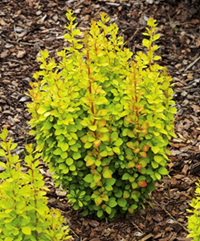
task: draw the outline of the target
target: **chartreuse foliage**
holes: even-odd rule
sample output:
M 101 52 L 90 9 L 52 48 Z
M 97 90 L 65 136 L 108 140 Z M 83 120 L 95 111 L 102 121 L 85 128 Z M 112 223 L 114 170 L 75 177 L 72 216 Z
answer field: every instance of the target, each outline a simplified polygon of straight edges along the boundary
M 143 40 L 143 46 L 147 48 L 147 54 L 140 52 L 135 56 L 135 60 L 131 60 L 133 54 L 124 45 L 123 38 L 117 35 L 118 28 L 115 24 L 107 25 L 109 18 L 103 13 L 99 22 L 92 21 L 89 31 L 82 33 L 76 26 L 72 12 L 68 10 L 67 15 L 69 25 L 65 28 L 69 31 L 64 36 L 70 46 L 57 53 L 61 60 L 57 63 L 50 58 L 47 50 L 41 51 L 41 55 L 38 59 L 41 63 L 41 70 L 33 75 L 37 82 L 31 84 L 32 88 L 30 92 L 33 102 L 28 105 L 29 111 L 32 115 L 31 126 L 36 129 L 31 131 L 32 135 L 36 134 L 37 150 L 42 152 L 44 161 L 49 163 L 50 172 L 54 172 L 55 181 L 57 185 L 62 184 L 64 189 L 69 188 L 68 198 L 71 202 L 75 210 L 80 209 L 84 210 L 83 215 L 94 213 L 100 218 L 114 218 L 123 214 L 131 215 L 141 207 L 143 199 L 149 197 L 149 192 L 154 191 L 155 183 L 168 173 L 166 168 L 168 152 L 166 148 L 171 137 L 175 135 L 173 131 L 173 121 L 176 110 L 173 106 L 172 96 L 173 92 L 170 86 L 171 78 L 166 74 L 166 69 L 155 63 L 160 57 L 153 54 L 159 47 L 153 43 L 160 37 L 155 32 L 156 27 L 155 20 L 149 18 L 147 31 L 145 35 L 149 38 Z
M 188 217 L 188 228 L 190 233 L 189 234 L 187 237 L 190 238 L 194 238 L 191 240 L 195 241 L 199 241 L 200 239 L 200 185 L 198 182 L 197 184 L 197 188 L 195 192 L 196 196 L 191 202 L 190 205 L 191 206 L 193 210 L 186 210 L 189 211 L 191 214 L 192 212 L 192 215 Z
M 38 154 L 33 155 L 33 149 L 32 145 L 27 145 L 26 150 L 28 153 L 24 159 L 25 163 L 28 168 L 27 174 L 21 171 L 19 156 L 17 155 L 12 156 L 11 152 L 16 148 L 17 144 L 12 144 L 12 139 L 6 141 L 8 132 L 5 128 L 1 133 L 0 138 L 2 139 L 0 152 L 0 156 L 4 158 L 5 162 L 0 160 L 0 167 L 4 169 L 4 171 L 0 173 L 0 240 L 9 241 L 54 241 L 66 240 L 70 238 L 68 235 L 68 226 L 63 227 L 63 218 L 59 210 L 50 210 L 47 205 L 47 197 L 44 196 L 48 189 L 44 187 L 44 182 L 38 168 L 39 161 L 37 160 L 40 155 Z

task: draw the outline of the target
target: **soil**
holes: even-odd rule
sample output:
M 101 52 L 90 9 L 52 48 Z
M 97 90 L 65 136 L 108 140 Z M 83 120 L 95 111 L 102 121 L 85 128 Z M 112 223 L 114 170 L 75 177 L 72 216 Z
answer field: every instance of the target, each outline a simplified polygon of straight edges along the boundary
M 169 168 L 169 175 L 156 185 L 156 189 L 151 195 L 152 199 L 145 203 L 145 208 L 137 213 L 132 217 L 127 219 L 123 218 L 111 223 L 99 220 L 92 216 L 82 217 L 81 212 L 74 211 L 67 201 L 64 191 L 54 188 L 51 177 L 45 165 L 41 169 L 46 185 L 51 189 L 48 193 L 49 201 L 49 206 L 60 209 L 67 220 L 73 240 L 92 241 L 108 240 L 127 241 L 139 240 L 143 241 L 159 240 L 157 241 L 192 240 L 187 238 L 187 220 L 189 204 L 194 196 L 194 192 L 200 172 L 200 61 L 200 5 L 198 1 L 154 0 L 112 0 L 108 1 L 102 0 L 71 0 L 67 1 L 61 0 L 0 0 L 0 7 L 0 128 L 7 127 L 14 142 L 18 143 L 18 147 L 15 153 L 20 155 L 24 150 L 24 144 L 33 142 L 33 138 L 28 135 L 30 128 L 28 122 L 31 117 L 26 106 L 31 100 L 26 94 L 34 72 L 39 71 L 39 63 L 36 59 L 39 55 L 39 49 L 47 49 L 52 57 L 56 57 L 56 52 L 66 46 L 62 36 L 66 33 L 64 26 L 67 22 L 65 16 L 67 9 L 72 9 L 77 17 L 78 27 L 82 30 L 87 29 L 91 20 L 99 20 L 101 12 L 105 12 L 111 17 L 110 21 L 116 23 L 119 27 L 119 32 L 123 35 L 127 45 L 133 53 L 143 50 L 142 41 L 147 19 L 151 17 L 157 20 L 158 28 L 161 38 L 157 43 L 160 47 L 157 54 L 163 57 L 159 63 L 163 66 L 167 66 L 169 73 L 172 77 L 174 85 L 174 98 L 178 112 L 175 116 L 175 131 L 178 137 L 172 139 L 169 148 L 171 152 Z

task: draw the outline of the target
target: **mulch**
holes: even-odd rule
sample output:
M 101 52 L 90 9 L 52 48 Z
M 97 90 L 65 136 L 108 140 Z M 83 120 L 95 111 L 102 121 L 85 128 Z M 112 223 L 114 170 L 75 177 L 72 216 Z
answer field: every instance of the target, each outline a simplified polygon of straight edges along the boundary
M 173 78 L 174 98 L 176 103 L 177 113 L 175 117 L 175 131 L 178 138 L 173 138 L 169 147 L 171 151 L 169 169 L 169 175 L 156 185 L 156 189 L 151 195 L 152 199 L 145 202 L 145 209 L 141 210 L 129 219 L 122 218 L 111 223 L 99 220 L 92 216 L 82 217 L 81 212 L 74 211 L 65 198 L 66 192 L 54 188 L 51 177 L 45 165 L 41 165 L 41 169 L 46 185 L 51 189 L 48 193 L 49 201 L 49 206 L 59 208 L 67 219 L 73 240 L 92 241 L 108 240 L 127 241 L 139 240 L 144 241 L 159 240 L 157 241 L 192 240 L 187 238 L 187 220 L 189 204 L 194 196 L 195 184 L 199 178 L 200 170 L 200 59 L 200 5 L 198 1 L 156 0 L 79 0 L 17 0 L 0 0 L 0 128 L 7 127 L 10 135 L 18 145 L 15 153 L 21 155 L 24 150 L 24 144 L 35 141 L 28 134 L 30 127 L 28 123 L 31 117 L 27 110 L 26 106 L 31 100 L 26 94 L 34 72 L 39 71 L 39 64 L 36 60 L 40 49 L 47 49 L 52 57 L 56 57 L 56 52 L 61 50 L 66 44 L 62 37 L 65 33 L 66 15 L 67 9 L 72 9 L 77 17 L 78 27 L 82 30 L 88 29 L 91 19 L 98 20 L 101 12 L 105 12 L 111 17 L 110 22 L 114 22 L 118 25 L 120 34 L 124 37 L 127 46 L 134 53 L 143 50 L 142 41 L 147 19 L 151 17 L 157 20 L 158 28 L 161 38 L 157 43 L 160 47 L 157 54 L 163 57 L 159 63 L 163 66 L 167 66 L 169 73 Z

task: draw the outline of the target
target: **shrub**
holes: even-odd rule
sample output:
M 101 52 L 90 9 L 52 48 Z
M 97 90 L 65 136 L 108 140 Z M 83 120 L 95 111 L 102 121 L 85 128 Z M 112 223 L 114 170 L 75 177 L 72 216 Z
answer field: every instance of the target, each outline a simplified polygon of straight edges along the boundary
M 188 210 L 192 215 L 188 217 L 188 222 L 189 236 L 188 234 L 187 238 L 193 238 L 194 241 L 199 241 L 200 239 L 200 186 L 198 182 L 197 185 L 198 186 L 195 192 L 196 196 L 196 198 L 195 198 L 191 201 L 190 206 L 191 206 L 193 210 Z
M 64 35 L 70 46 L 57 53 L 61 59 L 58 64 L 50 57 L 47 50 L 41 51 L 41 56 L 37 59 L 42 62 L 40 70 L 33 75 L 37 82 L 31 83 L 30 95 L 33 102 L 27 105 L 32 116 L 31 125 L 34 129 L 29 134 L 36 134 L 37 150 L 42 152 L 43 158 L 49 165 L 50 172 L 54 172 L 54 176 L 56 185 L 62 184 L 63 189 L 69 188 L 68 197 L 75 210 L 82 209 L 84 215 L 95 213 L 100 218 L 115 218 L 124 214 L 131 215 L 142 206 L 142 200 L 149 197 L 149 193 L 155 189 L 156 182 L 169 173 L 166 168 L 169 152 L 166 148 L 173 133 L 173 120 L 176 109 L 172 107 L 174 103 L 171 96 L 173 92 L 170 86 L 171 78 L 167 75 L 166 69 L 153 62 L 161 58 L 153 54 L 159 47 L 153 43 L 158 39 L 159 35 L 154 33 L 156 28 L 155 20 L 149 18 L 147 32 L 143 34 L 150 38 L 143 40 L 143 46 L 147 48 L 147 54 L 140 52 L 135 56 L 135 61 L 131 60 L 132 54 L 124 45 L 123 38 L 117 35 L 118 27 L 114 24 L 107 26 L 109 19 L 104 12 L 101 16 L 101 21 L 92 21 L 89 31 L 82 33 L 76 26 L 72 12 L 68 11 L 66 15 L 70 24 L 66 27 L 69 32 Z
M 60 211 L 56 210 L 49 210 L 47 203 L 47 197 L 45 197 L 46 192 L 48 189 L 44 187 L 44 182 L 38 168 L 39 161 L 35 159 L 39 158 L 39 154 L 33 154 L 33 148 L 31 144 L 26 146 L 27 154 L 24 160 L 28 169 L 27 174 L 21 171 L 19 156 L 17 155 L 12 156 L 10 152 L 16 148 L 17 144 L 12 144 L 12 138 L 7 143 L 7 135 L 8 131 L 4 129 L 0 136 L 3 141 L 0 144 L 3 149 L 0 149 L 0 156 L 4 158 L 5 162 L 1 158 L 0 167 L 4 169 L 4 171 L 0 173 L 0 239 L 7 241 L 18 241 L 22 240 L 35 241 L 49 240 L 51 241 L 66 240 L 70 238 L 68 235 L 68 227 L 62 227 L 63 221 Z

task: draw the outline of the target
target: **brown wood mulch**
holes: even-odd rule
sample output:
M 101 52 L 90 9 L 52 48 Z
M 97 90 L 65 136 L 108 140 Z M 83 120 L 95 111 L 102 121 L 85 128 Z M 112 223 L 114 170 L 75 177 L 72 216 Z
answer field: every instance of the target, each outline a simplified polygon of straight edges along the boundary
M 29 82 L 33 81 L 32 74 L 39 69 L 39 63 L 35 60 L 40 49 L 48 49 L 52 56 L 56 56 L 56 52 L 62 49 L 65 44 L 62 37 L 65 32 L 64 26 L 66 22 L 65 12 L 70 8 L 75 12 L 79 28 L 83 30 L 89 26 L 91 19 L 98 20 L 101 12 L 106 12 L 111 18 L 110 22 L 116 22 L 120 32 L 124 37 L 126 44 L 134 53 L 143 49 L 141 45 L 147 19 L 152 16 L 158 23 L 158 32 L 162 35 L 158 43 L 160 47 L 158 54 L 163 57 L 159 64 L 168 67 L 169 72 L 173 79 L 175 93 L 174 98 L 178 112 L 175 117 L 175 130 L 178 138 L 173 138 L 170 148 L 171 152 L 169 170 L 170 175 L 157 184 L 156 190 L 152 194 L 151 204 L 145 203 L 146 209 L 140 211 L 131 218 L 118 220 L 112 223 L 98 220 L 93 217 L 82 217 L 81 212 L 74 212 L 65 198 L 65 192 L 54 189 L 50 175 L 45 167 L 41 168 L 46 184 L 50 188 L 49 197 L 49 205 L 60 209 L 67 218 L 69 227 L 74 240 L 91 241 L 107 240 L 132 241 L 137 240 L 144 241 L 148 240 L 169 241 L 178 240 L 183 241 L 192 239 L 186 239 L 187 233 L 187 220 L 189 204 L 194 195 L 195 186 L 200 170 L 200 63 L 200 5 L 197 0 L 190 3 L 185 1 L 165 0 L 80 0 L 0 0 L 0 128 L 7 127 L 10 134 L 18 144 L 17 155 L 24 151 L 24 144 L 34 141 L 28 134 L 29 128 L 28 121 L 30 117 L 25 106 L 31 99 L 25 95 L 29 87 Z

